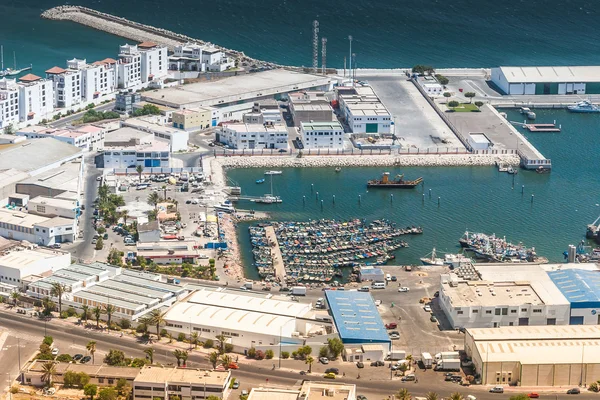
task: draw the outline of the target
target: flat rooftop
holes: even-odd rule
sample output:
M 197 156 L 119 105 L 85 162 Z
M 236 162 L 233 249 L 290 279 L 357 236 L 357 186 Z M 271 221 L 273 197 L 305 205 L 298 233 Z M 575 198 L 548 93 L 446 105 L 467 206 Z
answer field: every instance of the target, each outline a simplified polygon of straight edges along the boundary
M 158 90 L 142 92 L 142 98 L 150 102 L 162 104 L 177 108 L 192 104 L 199 106 L 209 106 L 258 98 L 281 93 L 286 93 L 294 90 L 330 84 L 331 79 L 326 77 L 289 71 L 280 69 L 256 73 L 236 76 L 216 81 L 202 82 Z
M 600 66 L 547 66 L 543 67 L 499 67 L 509 83 L 563 83 L 600 82 Z
M 336 291 L 326 290 L 325 296 L 329 305 L 332 316 L 341 339 L 345 343 L 385 343 L 389 344 L 391 341 L 372 297 L 370 293 L 364 292 Z
M 129 118 L 122 122 L 123 127 L 138 127 L 144 130 L 148 130 L 153 131 L 165 133 L 174 134 L 182 133 L 182 131 L 178 129 L 168 126 L 161 125 L 147 120 L 143 118 Z
M 555 326 L 504 326 L 496 328 L 468 328 L 467 333 L 476 341 L 497 341 L 520 340 L 538 341 L 549 340 L 600 340 L 600 326 L 596 325 L 557 325 Z
M 301 103 L 294 103 L 293 107 L 295 111 L 329 111 L 333 112 L 332 108 L 328 103 L 319 101 L 321 102 Z
M 69 200 L 44 196 L 38 196 L 28 201 L 31 203 L 42 205 L 54 206 L 54 207 L 75 209 L 77 206 L 77 200 Z
M 76 159 L 66 163 L 54 169 L 46 171 L 23 180 L 17 184 L 17 190 L 25 190 L 21 187 L 24 185 L 34 185 L 46 188 L 72 193 L 76 195 L 80 185 L 79 186 L 80 173 L 82 165 L 80 159 Z
M 457 286 L 451 286 L 447 283 L 442 284 L 444 294 L 449 297 L 453 307 L 494 307 L 498 305 L 507 306 L 518 306 L 526 304 L 537 305 L 543 305 L 544 303 L 529 283 L 525 282 L 518 283 L 504 282 L 496 283 L 484 281 L 466 281 L 457 283 Z
M 286 127 L 282 124 L 265 125 L 261 124 L 253 124 L 235 123 L 230 124 L 223 124 L 224 127 L 238 132 L 245 133 L 259 132 L 276 133 L 287 133 Z
M 132 139 L 139 139 L 140 141 L 144 139 L 148 139 L 149 140 L 155 136 L 152 133 L 143 131 L 130 127 L 122 127 L 106 134 L 105 138 L 105 142 L 110 143 L 128 142 Z
M 345 400 L 351 398 L 355 398 L 356 392 L 356 385 L 339 383 L 312 381 L 305 381 L 300 389 L 301 394 L 307 394 L 303 398 L 306 400 L 310 400 L 323 399 L 323 397 L 335 400 Z M 326 395 L 322 394 L 326 391 Z
M 41 224 L 47 222 L 49 218 L 42 216 L 35 215 L 13 210 L 9 210 L 4 208 L 0 208 L 0 222 L 11 224 L 22 227 L 31 228 L 35 225 Z
M 0 148 L 0 170 L 4 169 L 8 169 L 16 167 L 20 170 L 27 172 L 33 171 L 56 163 L 63 162 L 82 155 L 83 151 L 79 148 L 52 138 L 45 140 L 29 140 Z
M 229 379 L 230 371 L 211 371 L 188 368 L 167 368 L 155 366 L 144 366 L 134 380 L 135 383 L 168 383 L 175 384 L 179 382 L 187 384 L 199 384 L 203 385 L 205 383 L 212 386 L 224 387 Z
M 35 249 L 31 250 L 27 249 L 20 249 L 18 250 L 14 249 L 0 257 L 0 266 L 11 268 L 20 269 L 24 268 L 34 263 L 44 260 L 49 260 L 56 257 L 64 256 L 67 252 L 42 249 Z
M 109 298 L 105 295 L 101 295 L 84 291 L 79 291 L 73 294 L 73 298 L 79 298 L 94 302 L 101 304 L 106 304 L 109 302 L 113 305 L 121 308 L 126 310 L 130 310 L 136 312 L 145 308 L 145 305 L 121 299 Z
M 301 126 L 304 131 L 316 131 L 329 130 L 327 131 L 335 130 L 339 130 L 344 131 L 343 127 L 339 122 L 335 121 L 330 121 L 328 122 L 301 122 Z
M 300 395 L 300 391 L 296 390 L 292 390 L 276 388 L 253 388 L 250 392 L 247 400 L 297 400 L 299 395 Z
M 488 139 L 485 134 L 479 133 L 471 133 L 469 135 L 473 142 L 480 144 L 489 144 L 491 143 Z

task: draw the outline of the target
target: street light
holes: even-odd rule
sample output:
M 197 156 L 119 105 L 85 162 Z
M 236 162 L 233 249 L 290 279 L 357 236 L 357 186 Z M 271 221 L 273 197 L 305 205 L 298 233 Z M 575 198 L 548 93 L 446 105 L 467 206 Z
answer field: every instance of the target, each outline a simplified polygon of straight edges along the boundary
M 279 344 L 279 369 L 281 369 L 282 350 L 282 326 L 280 326 Z

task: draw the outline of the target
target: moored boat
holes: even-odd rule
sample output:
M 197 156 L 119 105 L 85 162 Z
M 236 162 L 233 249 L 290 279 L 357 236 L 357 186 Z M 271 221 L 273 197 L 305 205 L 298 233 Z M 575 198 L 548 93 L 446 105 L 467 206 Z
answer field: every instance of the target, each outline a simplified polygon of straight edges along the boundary
M 367 185 L 369 187 L 395 188 L 413 188 L 424 181 L 422 177 L 420 177 L 414 180 L 404 180 L 404 174 L 398 174 L 394 180 L 390 180 L 390 172 L 384 172 L 381 179 L 368 180 Z
M 281 175 L 282 173 L 282 171 L 278 170 L 271 170 L 269 171 L 265 171 L 264 175 Z
M 573 105 L 567 107 L 568 111 L 576 113 L 596 113 L 600 112 L 600 107 L 597 106 L 593 104 L 588 100 L 583 100 L 585 101 L 578 102 L 577 104 Z
M 264 178 L 256 180 L 256 184 L 261 184 L 265 182 L 265 179 Z

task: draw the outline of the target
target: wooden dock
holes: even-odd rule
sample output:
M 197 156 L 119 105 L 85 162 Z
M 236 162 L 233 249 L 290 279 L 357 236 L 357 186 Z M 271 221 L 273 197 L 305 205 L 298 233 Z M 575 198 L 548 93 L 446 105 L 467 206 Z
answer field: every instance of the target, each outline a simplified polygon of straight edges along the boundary
M 522 126 L 528 130 L 528 131 L 533 132 L 560 132 L 562 128 L 554 123 L 551 124 L 525 124 Z
M 285 270 L 281 252 L 280 247 L 278 243 L 274 229 L 272 226 L 266 226 L 265 231 L 266 237 L 271 247 L 271 253 L 273 264 L 275 271 L 275 275 L 279 281 L 279 282 L 284 283 L 285 281 Z

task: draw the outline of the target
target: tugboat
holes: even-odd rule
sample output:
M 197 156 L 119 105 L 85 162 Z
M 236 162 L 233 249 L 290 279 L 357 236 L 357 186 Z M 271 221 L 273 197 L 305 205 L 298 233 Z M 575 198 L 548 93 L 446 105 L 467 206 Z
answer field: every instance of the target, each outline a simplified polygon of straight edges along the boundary
M 414 180 L 404 180 L 404 174 L 397 175 L 395 180 L 390 180 L 390 172 L 384 172 L 380 180 L 376 179 L 367 181 L 367 186 L 370 187 L 396 188 L 413 188 L 424 181 L 422 177 L 420 177 Z

